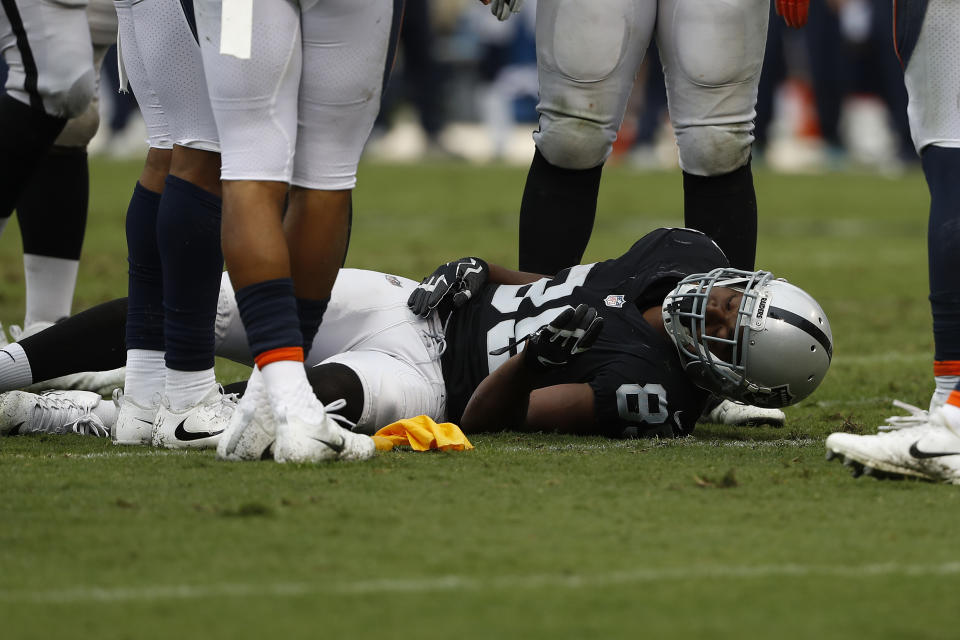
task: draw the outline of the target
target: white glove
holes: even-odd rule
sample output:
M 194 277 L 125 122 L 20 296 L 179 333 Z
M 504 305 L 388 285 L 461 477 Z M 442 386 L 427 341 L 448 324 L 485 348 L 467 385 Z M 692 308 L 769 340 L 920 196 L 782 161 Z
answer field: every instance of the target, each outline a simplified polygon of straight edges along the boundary
M 505 21 L 509 18 L 511 13 L 519 13 L 522 7 L 523 0 L 493 0 L 491 3 L 491 13 L 501 21 Z

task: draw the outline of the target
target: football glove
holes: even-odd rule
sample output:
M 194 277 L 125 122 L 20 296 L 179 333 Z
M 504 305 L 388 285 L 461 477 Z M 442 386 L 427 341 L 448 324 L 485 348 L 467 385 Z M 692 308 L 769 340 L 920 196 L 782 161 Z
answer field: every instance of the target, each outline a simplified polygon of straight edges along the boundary
M 775 6 L 777 14 L 782 16 L 787 26 L 795 28 L 803 27 L 806 23 L 808 18 L 809 6 L 810 0 L 776 0 Z
M 594 308 L 583 303 L 575 308 L 569 307 L 551 322 L 530 335 L 524 351 L 524 363 L 531 368 L 539 370 L 566 365 L 574 356 L 590 348 L 602 330 L 603 320 Z
M 466 257 L 442 265 L 421 281 L 408 298 L 407 305 L 416 316 L 425 317 L 443 303 L 448 303 L 455 307 L 460 307 L 477 294 L 489 278 L 489 267 L 484 260 L 474 257 Z
M 493 15 L 497 17 L 499 21 L 504 21 L 508 19 L 512 13 L 519 13 L 522 7 L 523 0 L 493 0 L 491 3 L 491 11 Z

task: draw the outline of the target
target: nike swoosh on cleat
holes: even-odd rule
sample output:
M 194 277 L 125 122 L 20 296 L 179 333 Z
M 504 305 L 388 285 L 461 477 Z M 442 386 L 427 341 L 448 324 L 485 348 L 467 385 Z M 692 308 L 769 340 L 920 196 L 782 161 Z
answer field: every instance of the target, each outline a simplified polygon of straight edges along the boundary
M 345 443 L 342 439 L 339 444 L 334 444 L 328 441 L 324 440 L 320 438 L 311 438 L 325 445 L 337 453 L 342 453 L 345 447 Z
M 177 439 L 181 441 L 191 441 L 205 438 L 209 438 L 223 433 L 224 429 L 213 432 L 200 431 L 202 432 L 193 432 L 185 430 L 184 427 L 186 420 L 185 418 L 176 428 L 174 434 Z
M 931 452 L 921 451 L 917 446 L 919 440 L 910 446 L 909 453 L 911 456 L 917 459 L 925 459 L 956 455 L 960 455 L 960 451 L 954 452 Z

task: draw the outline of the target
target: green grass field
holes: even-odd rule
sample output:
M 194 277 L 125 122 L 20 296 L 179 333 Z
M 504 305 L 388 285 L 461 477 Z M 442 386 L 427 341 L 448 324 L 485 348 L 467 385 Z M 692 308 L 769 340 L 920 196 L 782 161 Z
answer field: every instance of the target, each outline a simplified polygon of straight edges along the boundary
M 808 638 L 812 637 L 955 638 L 960 634 L 960 553 L 956 550 L 960 503 L 957 488 L 910 481 L 853 480 L 839 464 L 824 462 L 823 439 L 837 429 L 870 431 L 893 410 L 894 397 L 925 407 L 932 389 L 932 354 L 925 243 L 928 198 L 921 173 L 894 179 L 865 175 L 786 176 L 756 172 L 761 217 L 758 263 L 808 290 L 823 304 L 836 338 L 834 364 L 820 391 L 788 412 L 784 429 L 701 426 L 696 438 L 666 443 L 503 433 L 473 438 L 476 450 L 460 453 L 390 452 L 368 463 L 313 466 L 219 463 L 212 453 L 117 449 L 108 442 L 77 437 L 18 437 L 0 441 L 0 638 L 232 638 L 236 637 L 425 638 Z M 362 165 L 349 264 L 419 278 L 443 260 L 473 253 L 513 267 L 516 259 L 516 214 L 526 170 L 437 164 L 422 166 Z M 605 171 L 598 220 L 586 259 L 612 258 L 653 227 L 682 224 L 679 172 L 639 174 L 612 167 Z M 74 310 L 126 293 L 123 215 L 138 164 L 100 162 L 92 166 L 92 206 Z M 0 240 L 0 320 L 6 325 L 22 321 L 23 301 L 19 238 L 13 222 Z M 217 370 L 225 382 L 243 377 L 245 368 L 221 362 Z

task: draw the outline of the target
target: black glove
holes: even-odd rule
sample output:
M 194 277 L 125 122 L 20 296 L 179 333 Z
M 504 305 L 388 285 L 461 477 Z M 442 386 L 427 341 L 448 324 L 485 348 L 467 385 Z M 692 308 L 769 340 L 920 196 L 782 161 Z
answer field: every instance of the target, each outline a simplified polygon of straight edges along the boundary
M 524 351 L 524 362 L 527 366 L 537 370 L 566 365 L 573 356 L 590 348 L 600 334 L 603 324 L 603 318 L 599 316 L 594 308 L 581 303 L 577 308 L 567 308 L 549 324 L 542 327 L 530 336 Z
M 442 303 L 449 303 L 459 308 L 477 294 L 489 278 L 489 266 L 482 259 L 474 257 L 467 257 L 441 265 L 431 275 L 424 278 L 408 298 L 407 304 L 413 313 L 425 318 Z

